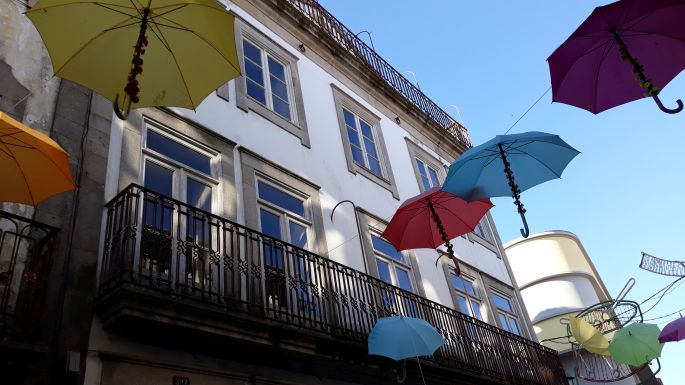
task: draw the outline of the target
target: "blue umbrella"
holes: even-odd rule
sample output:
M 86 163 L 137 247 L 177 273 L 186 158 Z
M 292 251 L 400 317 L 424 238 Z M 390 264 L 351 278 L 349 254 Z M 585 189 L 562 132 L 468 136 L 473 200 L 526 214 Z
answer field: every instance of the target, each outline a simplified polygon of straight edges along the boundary
M 552 179 L 559 178 L 567 165 L 579 152 L 556 135 L 540 132 L 528 132 L 519 134 L 499 135 L 487 142 L 469 150 L 450 166 L 448 175 L 443 185 L 443 190 L 458 196 L 468 201 L 473 201 L 485 198 L 504 196 L 512 196 L 520 214 L 525 228 L 521 230 L 522 237 L 527 237 L 529 233 L 524 207 L 520 200 L 520 193 L 534 186 Z
M 408 358 L 431 355 L 441 346 L 445 343 L 445 340 L 432 325 L 422 319 L 400 316 L 379 318 L 368 336 L 368 353 L 374 355 L 380 355 L 396 360 L 400 360 Z

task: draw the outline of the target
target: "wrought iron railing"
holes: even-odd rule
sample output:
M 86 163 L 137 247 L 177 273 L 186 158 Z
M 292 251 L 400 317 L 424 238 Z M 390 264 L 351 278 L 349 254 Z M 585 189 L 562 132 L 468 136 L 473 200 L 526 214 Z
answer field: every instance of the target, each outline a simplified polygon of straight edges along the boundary
M 431 120 L 444 129 L 445 133 L 453 137 L 468 147 L 472 147 L 472 143 L 467 130 L 402 75 L 393 67 L 324 8 L 314 0 L 269 0 L 275 2 L 281 7 L 287 7 L 299 13 L 314 27 L 320 32 L 328 36 L 338 44 L 340 48 L 351 55 L 380 78 L 389 86 L 426 115 Z
M 0 336 L 15 340 L 36 340 L 40 338 L 40 327 L 39 322 L 43 313 L 45 292 L 50 264 L 50 253 L 53 236 L 57 232 L 56 228 L 4 211 L 0 210 Z
M 313 332 L 363 343 L 379 316 L 402 315 L 422 318 L 434 325 L 448 342 L 429 359 L 435 364 L 473 372 L 478 375 L 485 375 L 507 384 L 530 384 L 559 385 L 567 383 L 559 358 L 553 350 L 386 283 L 356 270 L 254 230 L 135 185 L 130 185 L 107 204 L 107 222 L 103 257 L 101 263 L 100 293 L 104 295 L 123 281 L 222 306 L 229 312 L 247 312 L 255 316 L 283 322 Z

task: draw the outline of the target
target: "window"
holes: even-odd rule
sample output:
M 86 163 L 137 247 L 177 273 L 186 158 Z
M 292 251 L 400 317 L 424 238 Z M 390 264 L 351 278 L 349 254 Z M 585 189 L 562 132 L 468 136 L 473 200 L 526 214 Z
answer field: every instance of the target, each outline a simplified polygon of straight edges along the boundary
M 412 159 L 414 171 L 416 176 L 420 191 L 423 192 L 434 187 L 440 186 L 445 174 L 445 169 L 441 162 L 437 158 L 421 147 L 411 139 L 405 138 L 411 159 Z
M 356 174 L 360 174 L 389 190 L 397 200 L 399 197 L 385 147 L 380 126 L 380 119 L 333 85 L 333 94 L 336 105 L 339 126 L 349 172 Z
M 479 222 L 474 229 L 473 233 L 484 239 L 487 239 L 487 237 L 482 225 L 481 222 Z
M 511 300 L 508 298 L 493 291 L 492 295 L 492 299 L 495 306 L 498 320 L 502 329 L 521 336 L 520 330 L 515 313 L 512 307 Z
M 310 225 L 307 219 L 305 203 L 305 199 L 297 197 L 274 186 L 262 180 L 258 180 L 257 184 L 258 194 L 261 229 L 262 232 L 276 239 L 285 241 L 303 249 L 307 249 L 307 233 Z
M 218 154 L 210 151 L 201 145 L 184 140 L 168 131 L 148 125 L 144 133 L 143 160 L 142 164 L 143 186 L 157 194 L 145 193 L 143 201 L 143 225 L 141 239 L 141 257 L 142 268 L 147 272 L 160 278 L 171 276 L 172 249 L 175 242 L 184 242 L 185 258 L 179 258 L 178 275 L 186 278 L 188 284 L 200 284 L 204 280 L 214 285 L 217 281 L 218 269 L 211 270 L 208 254 L 211 249 L 218 250 L 217 245 L 212 245 L 212 217 L 207 214 L 217 210 L 220 200 L 214 200 L 218 190 L 218 174 L 212 166 L 216 158 L 218 164 Z M 183 202 L 202 211 L 190 211 L 183 208 L 169 198 Z
M 236 84 L 237 106 L 246 111 L 254 111 L 283 129 L 299 138 L 303 145 L 309 146 L 309 140 L 300 86 L 297 65 L 298 58 L 243 21 L 236 19 L 236 43 L 242 66 L 244 76 Z
M 421 182 L 423 186 L 424 190 L 428 190 L 434 187 L 440 186 L 440 183 L 438 179 L 438 171 L 430 166 L 420 159 L 416 158 L 415 160 L 418 168 Z
M 379 278 L 385 282 L 389 283 L 408 291 L 413 292 L 413 286 L 410 274 L 411 267 L 403 254 L 399 252 L 388 242 L 373 233 L 371 236 L 373 248 L 375 256 L 375 260 L 379 275 Z
M 463 274 L 460 276 L 450 273 L 453 286 L 455 290 L 455 294 L 459 311 L 476 319 L 483 320 L 481 309 L 481 303 L 478 292 L 474 286 L 474 280 L 467 277 Z

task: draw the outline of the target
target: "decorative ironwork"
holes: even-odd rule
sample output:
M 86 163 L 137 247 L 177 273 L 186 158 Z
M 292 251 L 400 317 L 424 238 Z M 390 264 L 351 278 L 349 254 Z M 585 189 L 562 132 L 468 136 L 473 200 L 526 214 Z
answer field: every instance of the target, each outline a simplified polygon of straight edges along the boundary
M 279 8 L 295 12 L 299 15 L 299 19 L 317 30 L 317 32 L 331 39 L 345 52 L 377 76 L 383 82 L 423 113 L 432 121 L 443 129 L 445 133 L 469 148 L 473 146 L 467 130 L 400 73 L 324 8 L 314 0 L 269 0 L 276 3 Z
M 681 277 L 685 276 L 685 262 L 679 261 L 672 261 L 659 258 L 644 252 L 642 252 L 642 259 L 639 267 L 643 269 L 657 274 L 671 276 Z
M 0 210 L 0 336 L 13 339 L 34 341 L 40 338 L 39 323 L 43 310 L 44 299 L 50 263 L 50 254 L 53 236 L 59 229 L 4 211 Z
M 277 319 L 295 326 L 364 344 L 368 334 L 379 316 L 402 315 L 422 318 L 439 327 L 447 341 L 429 360 L 436 365 L 466 370 L 480 376 L 488 376 L 502 383 L 556 385 L 565 383 L 565 375 L 558 356 L 555 351 L 397 287 L 343 265 L 228 220 L 189 206 L 136 185 L 131 185 L 106 205 L 108 214 L 101 274 L 101 295 L 122 282 L 134 282 L 139 285 L 153 286 L 155 282 L 168 283 L 165 290 L 224 307 L 227 312 L 246 311 L 256 317 Z M 186 254 L 198 248 L 221 255 L 218 264 L 203 268 L 187 263 Z M 138 223 L 157 223 L 159 227 L 154 229 L 139 225 L 139 233 L 130 239 L 119 236 Z M 151 249 L 147 242 L 179 245 L 176 250 L 161 247 L 155 255 L 143 251 Z M 189 221 L 200 219 L 203 226 L 189 226 Z M 165 234 L 160 238 L 151 238 L 148 234 Z M 155 213 L 168 216 L 168 220 L 158 218 Z M 194 247 L 184 248 L 183 243 L 190 243 Z M 164 263 L 149 263 L 150 258 Z M 174 241 L 180 238 L 185 239 L 181 244 Z M 229 266 L 229 260 L 239 261 Z M 160 204 L 169 209 L 160 210 Z M 170 232 L 163 230 L 168 225 Z M 208 230 L 199 235 L 201 229 Z

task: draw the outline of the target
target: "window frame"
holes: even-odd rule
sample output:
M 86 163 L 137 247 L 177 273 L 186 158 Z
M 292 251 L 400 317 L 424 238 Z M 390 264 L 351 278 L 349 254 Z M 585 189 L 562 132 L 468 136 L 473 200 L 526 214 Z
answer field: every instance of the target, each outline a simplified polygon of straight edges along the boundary
M 499 327 L 514 334 L 521 336 L 525 336 L 521 322 L 521 317 L 517 313 L 516 305 L 514 301 L 514 297 L 510 295 L 507 295 L 495 289 L 491 289 L 490 295 L 492 303 L 492 308 Z M 493 297 L 496 295 L 508 301 L 511 311 L 508 311 L 497 306 L 496 302 Z M 513 319 L 519 332 L 517 333 L 513 332 L 509 323 L 510 319 Z M 500 317 L 500 315 L 503 315 L 507 322 L 506 329 L 502 323 Z
M 390 191 L 395 199 L 399 200 L 399 195 L 389 159 L 381 127 L 381 119 L 360 104 L 335 85 L 331 84 L 332 92 L 338 120 L 338 126 L 340 131 L 343 148 L 349 172 L 355 175 L 359 174 L 374 182 L 380 186 Z M 359 164 L 354 160 L 351 149 L 351 144 L 348 136 L 343 109 L 347 110 L 356 117 L 355 121 L 362 120 L 370 126 L 372 132 L 382 176 L 377 175 L 367 167 Z M 362 137 L 360 142 L 364 157 L 366 152 Z M 357 127 L 356 129 L 360 131 L 362 127 Z M 365 162 L 369 161 L 365 157 Z
M 372 240 L 372 246 L 377 270 L 377 260 L 379 259 L 389 265 L 390 269 L 391 284 L 396 287 L 416 294 L 416 289 L 418 285 L 413 274 L 413 267 L 411 263 L 411 259 L 407 256 L 405 252 L 398 251 L 403 258 L 403 261 L 399 261 L 377 249 L 373 245 L 373 236 L 380 238 L 381 240 L 390 243 L 382 238 L 381 238 L 380 233 L 376 229 L 370 228 L 370 236 Z M 396 268 L 399 268 L 406 271 L 410 279 L 409 282 L 410 286 L 411 286 L 409 290 L 403 288 L 399 286 L 399 279 L 397 275 Z M 379 272 L 377 278 L 382 280 Z
M 443 183 L 446 176 L 446 166 L 437 158 L 422 148 L 410 138 L 405 137 L 412 165 L 420 192 L 424 192 L 427 190 L 423 184 L 421 173 L 417 164 L 417 160 L 421 161 L 426 167 L 429 167 L 435 171 L 437 175 L 439 186 Z
M 310 250 L 313 228 L 313 223 L 309 218 L 311 217 L 310 202 L 310 197 L 287 186 L 263 175 L 257 173 L 255 184 L 257 203 L 257 215 L 259 223 L 259 230 L 263 232 L 261 220 L 261 210 L 263 209 L 279 217 L 279 224 L 282 234 L 287 239 L 282 239 L 283 242 L 294 244 L 291 237 L 290 224 L 292 222 L 305 228 L 307 237 L 307 245 L 302 249 Z M 304 210 L 305 216 L 303 217 L 295 213 L 265 199 L 259 196 L 259 182 L 265 183 L 274 188 L 303 201 Z
M 449 272 L 450 276 L 450 283 L 452 287 L 456 310 L 464 314 L 482 321 L 485 321 L 486 317 L 483 311 L 483 299 L 481 298 L 479 286 L 476 278 L 473 278 L 469 275 L 463 273 L 458 277 L 452 272 Z M 470 282 L 471 285 L 474 291 L 473 295 L 465 291 L 463 287 L 459 287 L 454 284 L 454 278 L 458 278 Z M 480 317 L 475 316 L 472 312 L 473 301 L 477 303 Z M 467 303 L 467 309 L 463 310 L 457 297 L 462 297 Z
M 267 106 L 255 100 L 247 94 L 247 76 L 243 74 L 236 82 L 236 106 L 246 112 L 254 111 L 272 123 L 300 139 L 302 145 L 310 148 L 310 141 L 305 114 L 298 68 L 298 57 L 291 53 L 285 48 L 275 42 L 257 29 L 238 17 L 236 17 L 235 28 L 236 48 L 242 73 L 246 74 L 244 60 L 245 60 L 243 44 L 243 40 L 247 40 L 251 44 L 261 50 L 262 59 L 270 56 L 280 64 L 284 66 L 289 98 L 291 119 L 290 120 L 275 112 L 268 102 L 272 96 L 267 85 L 271 82 L 268 69 L 268 61 L 263 63 L 263 73 L 266 73 L 265 79 L 265 91 L 267 99 Z
M 479 224 L 484 233 L 484 236 L 478 235 L 475 231 L 467 233 L 467 239 L 473 243 L 477 243 L 481 245 L 494 253 L 501 259 L 496 243 L 495 234 L 491 226 L 490 212 L 486 214 L 479 222 Z

